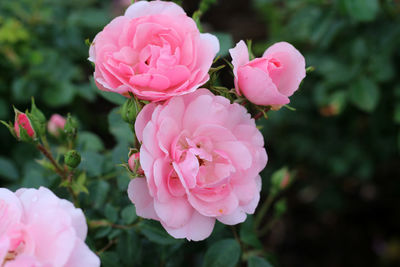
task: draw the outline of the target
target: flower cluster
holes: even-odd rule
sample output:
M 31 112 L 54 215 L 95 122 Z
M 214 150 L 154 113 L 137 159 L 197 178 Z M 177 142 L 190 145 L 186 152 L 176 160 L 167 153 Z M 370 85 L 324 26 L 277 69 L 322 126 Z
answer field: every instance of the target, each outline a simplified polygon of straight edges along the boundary
M 305 59 L 292 45 L 285 42 L 276 43 L 266 50 L 262 57 L 250 60 L 248 48 L 242 40 L 231 51 L 235 88 L 230 89 L 214 84 L 215 79 L 210 79 L 218 68 L 211 68 L 219 49 L 218 39 L 213 35 L 200 32 L 195 21 L 186 15 L 183 9 L 173 2 L 155 1 L 139 1 L 129 6 L 124 15 L 114 19 L 94 38 L 89 51 L 89 60 L 95 64 L 94 79 L 99 89 L 120 94 L 128 98 L 121 110 L 122 119 L 129 124 L 137 139 L 135 147 L 131 149 L 126 167 L 132 178 L 127 189 L 128 197 L 135 205 L 137 214 L 142 217 L 159 221 L 168 233 L 174 237 L 197 241 L 205 239 L 212 233 L 216 220 L 224 224 L 232 225 L 244 222 L 248 214 L 253 214 L 259 202 L 262 181 L 260 175 L 268 160 L 263 137 L 256 125 L 254 111 L 265 113 L 268 109 L 276 110 L 290 102 L 289 98 L 298 88 L 305 75 Z M 0 187 L 0 267 L 31 266 L 58 267 L 100 266 L 99 258 L 84 243 L 87 233 L 87 225 L 82 211 L 67 200 L 60 199 L 48 189 L 42 187 L 38 189 L 19 189 L 15 193 Z M 84 171 L 75 179 L 75 171 L 81 161 L 81 157 L 75 146 L 78 124 L 69 114 L 67 118 L 54 114 L 47 123 L 45 117 L 32 100 L 32 109 L 24 113 L 15 109 L 15 122 L 4 123 L 18 140 L 34 144 L 49 162 L 44 165 L 61 176 L 61 185 L 67 188 L 76 204 L 79 193 L 89 191 L 84 185 L 86 178 Z M 56 140 L 65 144 L 62 164 L 53 155 L 46 137 L 46 131 Z
M 194 20 L 186 15 L 182 8 L 172 2 L 154 1 L 140 1 L 131 5 L 122 16 L 116 18 L 96 36 L 90 48 L 90 59 L 95 65 L 94 79 L 99 89 L 114 92 L 137 99 L 149 101 L 134 120 L 123 118 L 130 123 L 134 123 L 135 133 L 140 143 L 140 158 L 137 152 L 129 158 L 129 168 L 137 177 L 131 180 L 128 190 L 129 197 L 136 207 L 137 214 L 143 217 L 158 220 L 169 233 L 176 238 L 186 238 L 190 240 L 203 240 L 211 234 L 216 220 L 231 225 L 243 222 L 248 214 L 253 214 L 260 198 L 261 180 L 259 174 L 267 164 L 267 156 L 262 135 L 245 107 L 226 98 L 215 95 L 205 88 L 197 89 L 208 81 L 210 68 L 219 49 L 217 38 L 210 34 L 200 33 Z M 283 42 L 274 45 L 267 49 L 262 57 L 249 61 L 248 47 L 241 41 L 231 51 L 235 87 L 237 98 L 243 95 L 251 103 L 276 109 L 289 103 L 289 98 L 298 88 L 305 75 L 305 59 L 291 44 Z M 130 113 L 124 109 L 133 103 L 131 99 L 123 110 L 123 114 L 137 114 L 137 109 Z

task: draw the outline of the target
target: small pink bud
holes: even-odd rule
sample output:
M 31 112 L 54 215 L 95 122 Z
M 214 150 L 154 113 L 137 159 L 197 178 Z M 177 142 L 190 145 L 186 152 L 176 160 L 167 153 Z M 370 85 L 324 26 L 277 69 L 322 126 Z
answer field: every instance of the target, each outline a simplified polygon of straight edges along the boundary
M 134 172 L 135 172 L 140 175 L 144 175 L 144 171 L 143 170 L 139 165 L 138 169 L 136 165 L 139 161 L 140 157 L 140 153 L 138 151 L 137 153 L 133 153 L 130 157 L 128 161 L 128 165 L 131 171 Z
M 35 136 L 35 132 L 30 121 L 28 117 L 25 113 L 18 112 L 16 115 L 16 118 L 14 124 L 14 130 L 19 140 L 20 138 L 20 127 L 21 127 L 26 130 L 26 131 L 29 136 L 30 137 L 34 138 Z
M 60 131 L 63 131 L 66 123 L 66 119 L 65 118 L 58 114 L 53 114 L 50 119 L 47 126 L 48 130 L 49 133 L 57 137 L 60 133 Z
M 281 190 L 282 189 L 286 188 L 289 184 L 291 179 L 290 174 L 289 172 L 286 172 L 282 180 L 280 186 L 281 186 Z

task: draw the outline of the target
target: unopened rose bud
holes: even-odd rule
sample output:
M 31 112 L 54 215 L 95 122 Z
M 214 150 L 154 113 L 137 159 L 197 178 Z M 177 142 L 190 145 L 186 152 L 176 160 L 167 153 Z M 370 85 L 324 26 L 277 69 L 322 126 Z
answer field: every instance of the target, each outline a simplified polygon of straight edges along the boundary
M 137 153 L 133 153 L 129 158 L 128 163 L 128 165 L 131 171 L 136 174 L 143 176 L 144 175 L 144 171 L 143 170 L 140 166 L 139 163 L 140 158 L 140 154 L 138 151 Z
M 74 118 L 69 114 L 68 115 L 66 122 L 64 126 L 64 131 L 70 139 L 71 138 L 75 138 L 77 134 L 78 128 L 78 123 L 76 119 Z
M 139 111 L 139 106 L 135 98 L 130 98 L 128 99 L 127 99 L 121 108 L 121 114 L 122 118 L 125 122 L 134 124 Z
M 71 150 L 67 152 L 64 157 L 64 161 L 66 165 L 72 168 L 76 168 L 80 163 L 81 161 L 81 157 L 79 153 L 75 150 Z
M 287 167 L 284 167 L 274 172 L 271 178 L 271 186 L 270 193 L 274 195 L 275 195 L 289 186 L 292 180 L 292 176 Z
M 36 133 L 32 125 L 31 121 L 27 115 L 27 114 L 21 112 L 16 109 L 15 110 L 15 115 L 14 130 L 18 140 L 27 141 L 31 141 L 36 138 Z
M 60 115 L 58 114 L 53 114 L 50 119 L 47 126 L 48 130 L 49 133 L 56 137 L 58 137 L 62 131 L 63 131 L 66 123 L 66 119 Z

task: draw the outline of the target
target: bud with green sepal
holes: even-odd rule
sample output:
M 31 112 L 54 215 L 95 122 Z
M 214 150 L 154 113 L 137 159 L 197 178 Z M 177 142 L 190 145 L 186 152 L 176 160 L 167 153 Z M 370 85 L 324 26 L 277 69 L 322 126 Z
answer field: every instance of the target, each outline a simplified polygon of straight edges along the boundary
M 27 113 L 27 115 L 31 121 L 32 123 L 32 125 L 38 137 L 41 137 L 45 135 L 46 129 L 46 124 L 47 122 L 45 117 L 42 111 L 39 110 L 36 105 L 33 96 L 32 98 L 31 107 L 31 111 Z
M 287 167 L 284 167 L 274 172 L 271 178 L 271 184 L 270 193 L 271 195 L 275 196 L 280 192 L 289 186 L 293 179 L 293 176 L 289 171 Z
M 66 122 L 64 127 L 64 131 L 66 135 L 69 140 L 73 140 L 76 138 L 78 130 L 78 123 L 76 119 L 69 114 L 67 116 Z
M 67 152 L 64 157 L 64 162 L 67 166 L 71 168 L 75 168 L 79 165 L 81 161 L 81 157 L 79 153 L 75 150 L 71 150 Z
M 126 122 L 130 124 L 134 124 L 136 120 L 136 118 L 140 110 L 140 104 L 134 97 L 130 97 L 132 98 L 127 99 L 123 105 L 122 106 L 120 111 L 121 113 L 122 119 Z
M 36 140 L 37 138 L 37 134 L 33 123 L 32 122 L 31 117 L 27 115 L 28 112 L 24 113 L 20 111 L 14 107 L 15 116 L 14 125 L 14 132 L 17 139 L 21 141 L 28 142 L 32 142 Z

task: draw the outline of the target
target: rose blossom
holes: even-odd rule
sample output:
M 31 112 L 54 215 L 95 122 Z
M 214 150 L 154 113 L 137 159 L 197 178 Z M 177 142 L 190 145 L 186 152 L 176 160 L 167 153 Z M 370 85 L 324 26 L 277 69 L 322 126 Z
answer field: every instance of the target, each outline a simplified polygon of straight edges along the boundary
M 59 134 L 59 131 L 63 131 L 66 123 L 66 119 L 60 115 L 58 114 L 53 114 L 50 119 L 48 123 L 48 132 L 53 135 L 56 136 L 60 135 Z
M 135 178 L 129 184 L 128 195 L 136 207 L 137 214 L 143 217 L 158 220 L 169 233 L 176 238 L 186 238 L 190 240 L 203 240 L 211 234 L 216 219 L 223 223 L 231 225 L 243 222 L 246 218 L 246 214 L 253 214 L 258 203 L 261 184 L 260 171 L 265 167 L 267 160 L 263 137 L 244 107 L 238 104 L 230 104 L 229 100 L 221 96 L 216 96 L 206 89 L 200 89 L 195 92 L 187 95 L 172 98 L 163 105 L 149 104 L 139 113 L 135 125 L 135 131 L 142 144 L 140 151 L 140 163 L 146 178 Z
M 182 8 L 173 2 L 155 1 L 150 2 L 140 1 L 133 4 L 126 10 L 125 14 L 114 19 L 96 36 L 89 50 L 89 60 L 95 63 L 94 79 L 99 89 L 119 93 L 126 96 L 131 92 L 141 99 L 155 101 L 165 100 L 172 96 L 186 94 L 195 90 L 209 79 L 208 72 L 215 56 L 219 49 L 219 44 L 217 38 L 210 34 L 201 34 L 192 18 L 188 17 Z
M 20 137 L 20 127 L 21 127 L 26 130 L 27 134 L 31 137 L 34 138 L 36 134 L 33 128 L 30 120 L 26 114 L 25 113 L 17 112 L 15 116 L 14 129 L 16 134 L 19 139 Z
M 305 60 L 301 53 L 290 44 L 285 42 L 280 42 L 273 45 L 266 50 L 261 58 L 257 58 L 249 62 L 249 55 L 247 45 L 241 40 L 234 48 L 229 50 L 232 58 L 232 62 L 234 69 L 235 80 L 234 81 L 236 90 L 239 95 L 243 93 L 246 98 L 251 102 L 258 105 L 284 105 L 290 102 L 289 98 L 298 88 L 302 80 L 306 76 L 305 65 Z
M 0 261 L 2 267 L 20 267 L 24 266 L 35 267 L 95 267 L 100 266 L 99 258 L 90 250 L 84 242 L 87 234 L 87 227 L 85 218 L 82 211 L 74 207 L 71 202 L 59 198 L 46 188 L 42 187 L 38 189 L 19 189 L 14 193 L 4 188 L 0 188 Z

